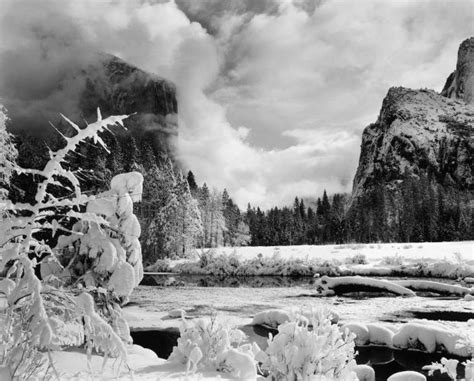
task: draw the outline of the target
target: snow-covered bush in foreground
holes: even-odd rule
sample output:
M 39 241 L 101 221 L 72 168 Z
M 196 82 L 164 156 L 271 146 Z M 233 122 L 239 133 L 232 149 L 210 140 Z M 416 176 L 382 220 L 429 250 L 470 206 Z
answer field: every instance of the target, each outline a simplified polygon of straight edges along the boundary
M 358 380 L 353 368 L 356 364 L 354 358 L 355 354 L 354 349 L 354 335 L 348 331 L 342 332 L 336 324 L 332 324 L 328 313 L 323 310 L 312 314 L 308 320 L 308 325 L 301 324 L 302 319 L 296 318 L 292 321 L 281 324 L 278 328 L 278 334 L 274 336 L 270 335 L 268 342 L 268 348 L 263 352 L 258 353 L 256 358 L 261 363 L 261 370 L 271 380 L 285 380 L 291 381 L 316 379 L 315 375 L 327 380 Z
M 259 351 L 259 347 L 248 344 L 240 345 L 245 338 L 245 334 L 241 331 L 237 329 L 230 329 L 221 323 L 214 317 L 207 319 L 202 319 L 192 322 L 184 322 L 180 329 L 180 337 L 177 345 L 168 359 L 172 362 L 177 362 L 186 365 L 187 372 L 194 374 L 199 371 L 209 370 L 213 370 L 225 372 L 238 379 L 247 380 L 255 380 L 257 376 L 256 362 L 254 358 L 254 353 Z
M 133 202 L 140 200 L 142 179 L 140 174 L 124 174 L 113 179 L 111 191 L 95 196 L 82 194 L 77 176 L 64 164 L 68 155 L 88 138 L 106 148 L 104 143 L 98 134 L 114 124 L 122 125 L 126 116 L 112 116 L 103 120 L 98 111 L 98 120 L 84 129 L 65 119 L 75 131 L 75 136 L 63 137 L 66 141 L 65 147 L 49 154 L 50 159 L 42 170 L 27 169 L 15 167 L 16 172 L 37 176 L 40 180 L 33 205 L 7 201 L 0 203 L 0 272 L 6 271 L 6 278 L 1 281 L 0 292 L 6 296 L 7 306 L 0 313 L 0 367 L 7 368 L 10 378 L 22 380 L 34 375 L 39 368 L 47 366 L 46 373 L 53 368 L 50 351 L 66 346 L 85 346 L 89 354 L 94 350 L 103 354 L 126 360 L 126 353 L 121 339 L 129 340 L 128 327 L 122 317 L 119 306 L 110 302 L 104 305 L 102 317 L 96 312 L 94 300 L 86 291 L 111 294 L 111 301 L 117 297 L 126 298 L 142 277 L 141 252 L 138 240 L 141 228 L 132 212 Z M 36 258 L 44 258 L 41 264 L 42 282 L 35 276 Z M 54 191 L 59 188 L 69 191 L 70 195 L 60 198 Z M 56 238 L 59 243 L 55 248 L 51 244 Z M 64 290 L 63 285 L 73 286 Z

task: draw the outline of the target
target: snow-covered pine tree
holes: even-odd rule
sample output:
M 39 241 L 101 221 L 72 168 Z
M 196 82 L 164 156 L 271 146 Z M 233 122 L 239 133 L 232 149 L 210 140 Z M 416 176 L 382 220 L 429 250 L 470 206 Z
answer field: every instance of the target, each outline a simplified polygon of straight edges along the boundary
M 6 127 L 6 123 L 8 119 L 6 111 L 2 105 L 0 105 L 0 200 L 6 199 L 11 176 L 14 170 L 16 157 L 17 157 L 18 153 L 12 139 L 12 135 L 7 132 Z
M 223 211 L 224 211 L 224 207 L 222 203 L 222 194 L 216 190 L 213 190 L 210 196 L 209 211 L 210 218 L 209 219 L 210 243 L 210 247 L 216 247 L 224 245 L 224 232 L 227 230 Z
M 192 249 L 196 247 L 198 241 L 203 233 L 202 222 L 197 200 L 193 198 L 188 182 L 180 172 L 177 177 L 177 193 L 180 204 L 177 217 L 178 227 L 178 242 L 179 242 L 176 253 L 179 256 L 184 256 L 189 253 Z

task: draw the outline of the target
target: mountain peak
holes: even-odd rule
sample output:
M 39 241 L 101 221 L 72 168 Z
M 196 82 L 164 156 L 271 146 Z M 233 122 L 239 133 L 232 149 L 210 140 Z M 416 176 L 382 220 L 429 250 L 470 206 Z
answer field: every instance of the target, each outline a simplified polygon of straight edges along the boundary
M 456 69 L 453 73 L 450 74 L 441 93 L 445 97 L 463 100 L 467 103 L 474 104 L 474 37 L 471 37 L 462 42 L 459 48 L 458 53 Z

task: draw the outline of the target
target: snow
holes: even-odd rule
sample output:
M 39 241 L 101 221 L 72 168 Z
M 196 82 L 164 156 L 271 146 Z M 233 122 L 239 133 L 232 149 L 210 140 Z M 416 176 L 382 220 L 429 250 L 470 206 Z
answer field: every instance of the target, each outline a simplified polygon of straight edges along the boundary
M 438 242 L 362 244 L 324 245 L 275 246 L 263 246 L 251 247 L 247 246 L 239 247 L 223 247 L 216 249 L 219 253 L 223 253 L 229 255 L 235 252 L 238 257 L 242 259 L 251 259 L 257 257 L 258 253 L 265 257 L 272 257 L 275 251 L 279 251 L 282 258 L 305 259 L 319 258 L 326 259 L 336 259 L 343 261 L 348 257 L 356 255 L 364 255 L 370 263 L 379 262 L 388 257 L 394 257 L 398 256 L 407 263 L 411 263 L 421 260 L 427 261 L 442 260 L 455 261 L 455 256 L 459 256 L 463 258 L 466 263 L 474 265 L 474 259 L 472 254 L 474 249 L 474 241 L 458 241 L 456 242 Z
M 186 315 L 186 314 L 185 310 L 181 309 L 173 309 L 168 312 L 168 316 L 171 318 L 180 318 L 184 319 Z
M 462 335 L 449 327 L 427 321 L 421 321 L 404 324 L 401 328 L 393 337 L 393 345 L 397 348 L 419 348 L 421 343 L 423 350 L 429 353 L 433 353 L 440 349 L 449 354 L 464 357 L 469 357 L 469 349 L 464 346 L 459 346 L 458 342 L 462 339 Z
M 375 323 L 370 323 L 372 324 L 367 324 L 367 328 L 369 332 L 369 342 L 372 344 L 377 345 L 392 346 L 394 333 L 390 329 L 386 327 L 381 324 Z
M 108 284 L 108 288 L 113 291 L 119 296 L 124 296 L 126 297 L 130 295 L 133 289 L 136 285 L 135 275 L 135 271 L 133 267 L 128 262 L 120 261 L 117 265 L 109 280 Z
M 267 310 L 257 313 L 254 317 L 252 323 L 254 325 L 264 325 L 268 326 L 272 328 L 276 328 L 280 325 L 286 322 L 290 321 L 290 312 L 282 309 L 274 309 L 272 310 Z
M 123 196 L 128 193 L 130 195 L 133 202 L 139 202 L 141 201 L 143 186 L 143 175 L 138 172 L 131 172 L 123 174 L 119 174 L 113 177 L 111 181 L 111 189 L 115 192 L 120 196 Z
M 472 292 L 474 293 L 470 288 L 455 285 L 432 281 L 422 280 L 400 280 L 394 282 L 399 285 L 410 289 L 416 291 L 428 291 L 435 292 L 441 294 L 463 296 L 471 293 Z
M 240 268 L 233 270 L 239 275 L 313 275 L 317 273 L 324 275 L 340 275 L 389 276 L 436 277 L 456 279 L 474 277 L 474 258 L 473 254 L 474 241 L 462 241 L 460 242 L 366 244 L 326 245 L 317 246 L 313 245 L 270 247 L 220 247 L 213 250 L 217 257 L 221 254 L 228 257 L 234 256 L 241 264 Z M 212 274 L 215 268 L 203 269 L 198 265 L 190 266 L 199 259 L 199 255 L 210 249 L 202 249 L 197 251 L 196 256 L 185 261 L 169 261 L 172 268 L 176 265 L 175 271 L 180 272 Z M 358 263 L 351 259 L 362 257 L 366 258 L 368 263 Z
M 355 372 L 359 381 L 375 381 L 375 372 L 373 368 L 367 365 L 357 365 L 354 369 Z
M 399 372 L 394 374 L 387 379 L 387 381 L 426 381 L 426 377 L 422 374 L 417 372 L 411 371 L 402 371 L 404 372 Z
M 342 326 L 342 330 L 348 330 L 354 334 L 355 334 L 355 342 L 357 346 L 366 345 L 369 341 L 369 331 L 366 325 L 361 323 L 355 322 L 351 323 L 346 323 L 346 324 Z
M 341 328 L 344 332 L 346 329 L 355 334 L 356 338 L 355 339 L 356 345 L 360 346 L 372 344 L 373 345 L 380 345 L 392 347 L 393 343 L 393 338 L 394 334 L 392 330 L 385 326 L 381 324 L 377 323 L 372 323 L 366 324 L 359 322 L 353 322 L 344 324 Z
M 373 290 L 383 291 L 402 296 L 415 296 L 414 292 L 404 287 L 389 281 L 358 276 L 332 277 L 324 276 L 316 280 L 315 284 L 317 291 L 323 295 L 333 295 L 338 293 L 338 289 L 343 288 L 342 293 L 347 292 L 351 292 Z

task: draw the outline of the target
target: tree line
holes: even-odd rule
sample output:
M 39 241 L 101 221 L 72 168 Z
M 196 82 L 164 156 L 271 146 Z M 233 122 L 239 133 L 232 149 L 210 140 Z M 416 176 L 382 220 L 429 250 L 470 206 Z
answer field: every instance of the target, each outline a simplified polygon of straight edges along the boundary
M 462 191 L 453 186 L 440 184 L 427 176 L 415 176 L 407 174 L 395 191 L 387 184 L 382 182 L 365 191 L 364 195 L 353 201 L 348 194 L 328 195 L 326 191 L 315 201 L 296 197 L 292 205 L 262 210 L 257 206 L 249 206 L 242 212 L 226 190 L 211 189 L 206 183 L 199 186 L 191 170 L 185 176 L 169 156 L 150 144 L 152 136 L 146 134 L 140 137 L 130 134 L 116 135 L 107 133 L 102 137 L 109 149 L 109 153 L 91 142 L 82 143 L 77 153 L 68 157 L 68 164 L 71 170 L 77 172 L 83 190 L 96 193 L 105 190 L 113 176 L 121 172 L 138 171 L 144 175 L 144 190 L 142 202 L 135 205 L 136 213 L 142 228 L 141 240 L 145 263 L 151 263 L 160 258 L 188 255 L 197 247 L 240 246 L 245 245 L 260 246 L 344 243 L 349 242 L 402 242 L 443 241 L 473 239 L 473 210 L 468 192 Z M 60 137 L 53 136 L 43 140 L 23 132 L 14 138 L 18 154 L 17 162 L 21 167 L 42 168 L 47 160 L 47 148 L 55 149 L 62 144 Z M 38 179 L 20 174 L 13 174 L 9 190 L 9 198 L 15 202 L 32 202 Z M 64 195 L 67 191 L 58 187 L 57 192 L 58 196 Z

